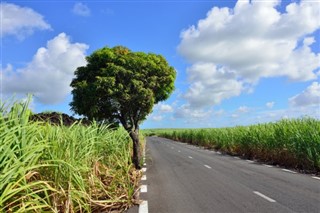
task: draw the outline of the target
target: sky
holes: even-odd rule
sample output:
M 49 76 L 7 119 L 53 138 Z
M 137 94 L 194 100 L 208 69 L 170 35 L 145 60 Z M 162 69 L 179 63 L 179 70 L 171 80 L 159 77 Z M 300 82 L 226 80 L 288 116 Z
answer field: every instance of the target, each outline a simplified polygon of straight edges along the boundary
M 176 72 L 175 90 L 169 99 L 156 105 L 152 112 L 142 124 L 142 128 L 194 128 L 225 127 L 277 121 L 281 119 L 291 118 L 312 117 L 320 119 L 320 0 L 283 1 L 277 0 L 225 0 L 189 1 L 185 0 L 111 1 L 105 0 L 93 1 L 33 0 L 1 1 L 1 102 L 13 97 L 24 100 L 29 92 L 34 95 L 30 108 L 35 112 L 56 111 L 72 115 L 69 104 L 72 99 L 70 84 L 77 67 L 86 65 L 85 57 L 96 50 L 105 46 L 111 47 L 119 45 L 125 46 L 134 51 L 150 52 L 163 55 Z

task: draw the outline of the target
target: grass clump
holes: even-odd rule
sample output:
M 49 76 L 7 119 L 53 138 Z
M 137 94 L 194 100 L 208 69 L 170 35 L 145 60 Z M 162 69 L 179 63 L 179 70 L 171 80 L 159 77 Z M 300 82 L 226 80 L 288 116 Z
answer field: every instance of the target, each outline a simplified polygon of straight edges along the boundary
M 29 122 L 29 117 L 31 113 L 28 109 L 28 103 L 15 103 L 8 111 L 3 104 L 0 109 L 0 212 L 106 212 L 114 210 L 123 211 L 129 207 L 134 201 L 134 195 L 140 174 L 131 165 L 131 153 L 129 139 L 123 129 L 112 130 L 103 125 L 93 124 L 89 126 L 84 126 L 80 124 L 74 124 L 68 127 L 52 125 L 42 122 Z
M 156 135 L 212 149 L 216 149 L 229 154 L 242 156 L 249 159 L 254 159 L 266 162 L 309 172 L 320 173 L 320 121 L 313 118 L 301 118 L 299 119 L 286 119 L 273 123 L 258 124 L 249 126 L 240 126 L 228 128 L 198 129 L 174 129 L 150 130 L 144 131 L 144 134 L 149 134 Z

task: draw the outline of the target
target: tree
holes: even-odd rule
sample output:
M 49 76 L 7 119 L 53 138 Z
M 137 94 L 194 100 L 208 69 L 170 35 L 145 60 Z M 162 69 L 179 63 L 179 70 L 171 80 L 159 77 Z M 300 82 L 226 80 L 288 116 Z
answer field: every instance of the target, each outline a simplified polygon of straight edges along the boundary
M 96 120 L 111 123 L 116 125 L 120 123 L 126 130 L 129 134 L 133 142 L 133 156 L 132 160 L 136 168 L 140 170 L 140 155 L 139 126 L 141 123 L 152 110 L 154 104 L 167 99 L 174 90 L 174 82 L 176 75 L 174 68 L 170 66 L 163 56 L 151 53 L 135 52 L 130 51 L 127 47 L 117 46 L 112 48 L 105 47 L 94 52 L 86 58 L 87 62 L 87 66 L 78 67 L 75 73 L 75 77 L 71 83 L 73 99 L 70 104 L 71 108 L 75 113 L 86 116 L 90 120 Z

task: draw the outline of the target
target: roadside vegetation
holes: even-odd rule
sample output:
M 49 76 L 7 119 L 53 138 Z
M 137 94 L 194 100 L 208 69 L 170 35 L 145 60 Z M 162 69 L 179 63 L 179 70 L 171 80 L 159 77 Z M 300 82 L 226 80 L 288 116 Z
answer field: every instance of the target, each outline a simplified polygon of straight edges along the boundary
M 276 165 L 279 165 L 307 172 L 320 173 L 320 121 L 312 118 L 303 118 L 301 119 L 286 119 L 273 123 L 269 123 L 246 126 L 240 126 L 228 128 L 200 129 L 170 129 L 144 130 L 144 135 L 155 135 L 200 146 L 210 149 L 214 149 L 228 154 L 240 156 L 248 159 L 252 159 Z
M 0 106 L 0 212 L 108 212 L 113 210 L 122 211 L 126 209 L 135 202 L 134 198 L 140 174 L 131 163 L 132 150 L 130 144 L 130 139 L 124 129 L 112 130 L 106 126 L 95 123 L 88 125 L 77 123 L 70 126 L 52 125 L 46 122 L 33 121 L 29 120 L 31 112 L 28 108 L 28 103 L 15 103 L 8 109 L 4 105 Z

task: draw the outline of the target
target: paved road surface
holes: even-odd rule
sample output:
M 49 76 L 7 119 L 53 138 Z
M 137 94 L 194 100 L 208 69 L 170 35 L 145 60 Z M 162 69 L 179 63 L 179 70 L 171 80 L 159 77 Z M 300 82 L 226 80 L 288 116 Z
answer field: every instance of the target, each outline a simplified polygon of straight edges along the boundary
M 242 212 L 246 213 L 251 212 L 264 212 L 279 213 L 283 212 L 320 213 L 320 180 L 308 175 L 294 173 L 277 168 L 224 155 L 192 146 L 157 137 L 149 137 L 147 140 L 147 152 L 146 156 L 147 168 L 146 174 L 147 180 L 142 182 L 147 186 L 147 193 L 141 193 L 141 198 L 148 201 L 148 209 L 150 213 L 203 213 L 210 212 L 225 213 Z

